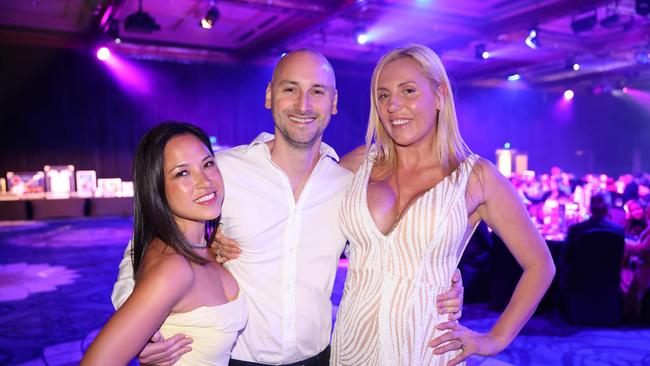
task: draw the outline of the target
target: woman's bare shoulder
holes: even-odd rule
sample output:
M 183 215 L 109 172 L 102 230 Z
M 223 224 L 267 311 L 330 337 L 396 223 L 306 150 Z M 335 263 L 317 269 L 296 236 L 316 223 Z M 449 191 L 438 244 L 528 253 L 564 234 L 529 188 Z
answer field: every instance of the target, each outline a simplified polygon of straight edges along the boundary
M 194 271 L 188 259 L 177 253 L 174 250 L 159 239 L 154 239 L 150 244 L 143 260 L 142 266 L 137 275 L 137 282 L 147 282 L 147 283 L 164 285 L 165 283 L 174 286 L 189 286 L 193 283 L 194 277 Z
M 342 157 L 339 162 L 341 166 L 353 172 L 357 171 L 361 165 L 366 155 L 366 149 L 367 151 L 366 145 L 361 145 L 351 151 Z

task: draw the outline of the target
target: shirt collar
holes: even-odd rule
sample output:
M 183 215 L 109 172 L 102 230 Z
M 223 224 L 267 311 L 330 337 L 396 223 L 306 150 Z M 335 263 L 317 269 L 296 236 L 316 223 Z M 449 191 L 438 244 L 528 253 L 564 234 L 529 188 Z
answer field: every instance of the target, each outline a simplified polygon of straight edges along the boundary
M 266 142 L 273 140 L 275 137 L 274 135 L 266 132 L 261 132 L 246 148 L 246 150 L 249 150 L 256 146 L 264 145 L 265 147 Z M 339 156 L 333 148 L 327 144 L 321 141 L 320 150 L 320 157 L 328 156 L 338 162 L 339 160 Z

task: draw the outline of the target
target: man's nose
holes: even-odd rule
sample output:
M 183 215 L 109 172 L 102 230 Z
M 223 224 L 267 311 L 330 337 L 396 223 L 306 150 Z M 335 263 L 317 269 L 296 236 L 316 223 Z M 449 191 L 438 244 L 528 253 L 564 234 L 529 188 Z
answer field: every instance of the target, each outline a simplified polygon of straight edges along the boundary
M 311 108 L 311 104 L 310 97 L 309 93 L 300 93 L 296 102 L 296 108 L 301 111 L 305 111 L 310 109 Z

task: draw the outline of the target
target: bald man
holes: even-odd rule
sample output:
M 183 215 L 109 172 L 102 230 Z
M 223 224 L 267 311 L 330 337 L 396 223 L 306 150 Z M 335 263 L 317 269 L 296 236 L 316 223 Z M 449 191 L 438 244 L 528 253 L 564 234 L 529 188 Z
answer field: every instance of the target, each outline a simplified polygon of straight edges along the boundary
M 249 306 L 249 319 L 233 350 L 230 365 L 241 366 L 264 365 L 328 365 L 332 315 L 331 295 L 339 258 L 346 241 L 338 225 L 338 210 L 353 173 L 338 165 L 337 153 L 321 139 L 332 115 L 336 115 L 338 97 L 333 69 L 325 57 L 313 50 L 303 49 L 288 54 L 278 62 L 265 94 L 265 107 L 272 111 L 275 135 L 262 133 L 252 143 L 216 153 L 216 158 L 224 179 L 226 194 L 222 210 L 221 225 L 223 236 L 236 240 L 241 249 L 241 256 L 224 264 L 236 278 Z M 190 340 L 178 335 L 163 341 L 158 333 L 140 354 L 141 362 L 164 365 L 172 364 L 189 349 Z M 120 266 L 120 276 L 113 293 L 113 301 L 116 307 L 126 300 L 132 288 L 132 271 L 128 249 Z

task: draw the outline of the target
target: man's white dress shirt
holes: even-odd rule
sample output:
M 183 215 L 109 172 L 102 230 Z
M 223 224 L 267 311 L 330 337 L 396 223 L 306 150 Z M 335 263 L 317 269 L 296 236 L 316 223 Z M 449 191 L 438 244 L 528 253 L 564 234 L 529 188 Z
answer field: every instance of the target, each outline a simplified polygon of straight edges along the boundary
M 330 340 L 332 313 L 330 298 L 336 273 L 338 260 L 346 241 L 339 228 L 338 217 L 339 207 L 353 174 L 337 164 L 338 157 L 332 148 L 322 142 L 320 149 L 320 158 L 296 202 L 288 177 L 272 160 L 266 142 L 273 139 L 273 135 L 262 133 L 250 144 L 219 152 L 215 156 L 224 179 L 225 193 L 221 219 L 223 234 L 237 241 L 243 251 L 238 259 L 227 262 L 225 266 L 236 278 L 249 303 L 249 316 L 247 326 L 239 337 L 232 354 L 232 359 L 270 364 L 293 363 L 312 357 L 326 348 Z M 113 291 L 113 303 L 120 306 L 132 291 L 133 279 L 129 245 L 120 266 L 120 273 Z

